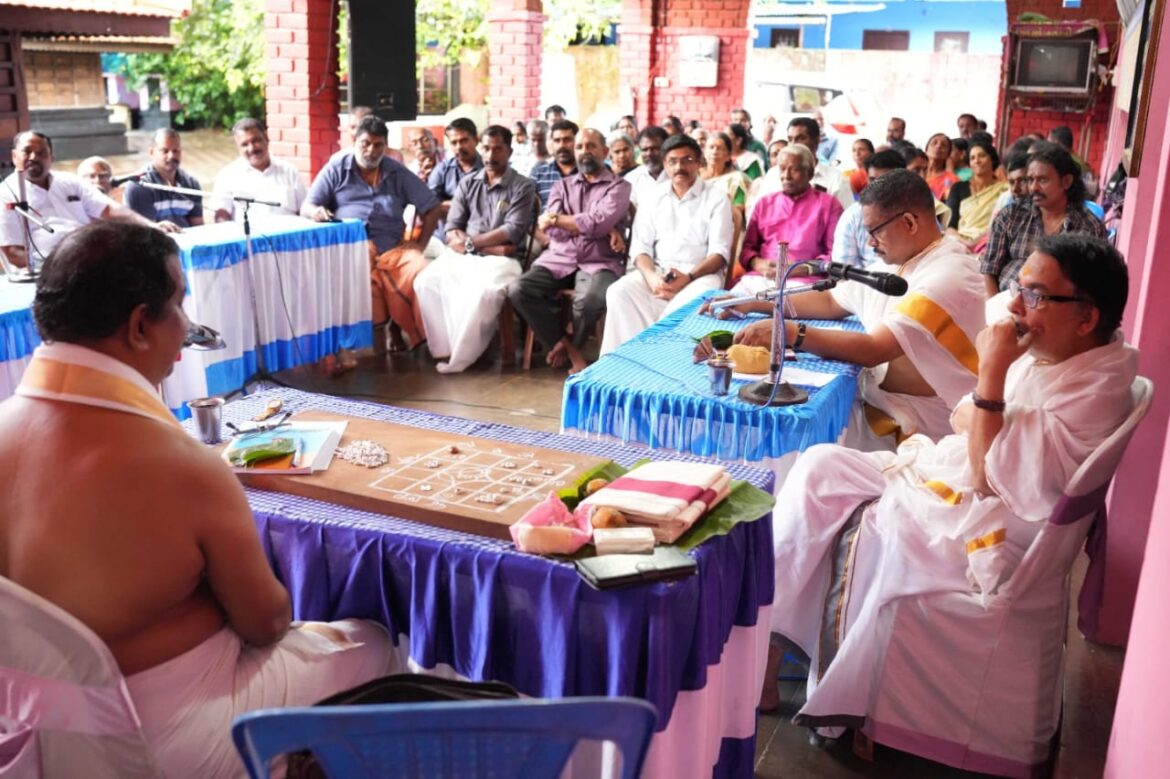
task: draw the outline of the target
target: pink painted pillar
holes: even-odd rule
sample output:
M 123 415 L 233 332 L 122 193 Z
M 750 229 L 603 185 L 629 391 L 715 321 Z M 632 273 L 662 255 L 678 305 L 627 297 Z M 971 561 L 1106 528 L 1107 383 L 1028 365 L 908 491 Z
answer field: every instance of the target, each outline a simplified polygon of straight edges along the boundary
M 271 153 L 289 160 L 310 180 L 338 148 L 339 130 L 338 124 L 339 104 L 337 69 L 336 22 L 330 23 L 334 7 L 332 0 L 266 0 L 265 12 L 266 111 Z
M 1122 461 L 1110 502 L 1109 563 L 1103 625 L 1104 639 L 1119 643 L 1128 636 L 1127 651 L 1104 774 L 1110 779 L 1163 775 L 1170 760 L 1170 741 L 1166 737 L 1170 716 L 1165 697 L 1170 685 L 1170 670 L 1165 657 L 1170 635 L 1170 619 L 1164 602 L 1170 587 L 1170 425 L 1170 338 L 1170 308 L 1165 301 L 1170 289 L 1170 267 L 1161 256 L 1170 238 L 1170 66 L 1170 25 L 1162 24 L 1149 101 L 1149 112 L 1139 178 L 1129 180 L 1126 199 L 1127 209 L 1118 242 L 1131 268 L 1131 300 L 1127 313 L 1129 338 L 1142 349 L 1141 371 L 1155 382 L 1154 405 Z
M 1167 476 L 1162 455 L 1170 422 L 1170 338 L 1170 309 L 1165 300 L 1170 291 L 1170 267 L 1161 256 L 1170 240 L 1170 115 L 1165 107 L 1170 104 L 1170 26 L 1163 26 L 1160 56 L 1151 90 L 1149 114 L 1139 177 L 1129 179 L 1118 247 L 1127 258 L 1130 274 L 1130 297 L 1124 325 L 1129 340 L 1141 350 L 1140 372 L 1155 383 L 1155 395 L 1151 411 L 1135 435 L 1120 465 L 1110 499 L 1106 581 L 1098 635 L 1089 637 L 1108 644 L 1124 645 L 1128 636 L 1146 539 L 1152 521 L 1160 515 L 1153 513 L 1156 487 Z
M 657 34 L 653 23 L 652 4 L 649 0 L 623 0 L 620 21 L 618 28 L 619 46 L 619 69 L 620 89 L 633 94 L 634 112 L 638 128 L 654 123 L 655 118 L 652 110 L 653 76 L 657 74 L 655 61 Z
M 488 31 L 489 82 L 488 96 L 489 116 L 491 122 L 508 126 L 517 121 L 527 121 L 542 116 L 540 106 L 544 15 L 542 11 L 542 0 L 493 0 L 487 17 Z

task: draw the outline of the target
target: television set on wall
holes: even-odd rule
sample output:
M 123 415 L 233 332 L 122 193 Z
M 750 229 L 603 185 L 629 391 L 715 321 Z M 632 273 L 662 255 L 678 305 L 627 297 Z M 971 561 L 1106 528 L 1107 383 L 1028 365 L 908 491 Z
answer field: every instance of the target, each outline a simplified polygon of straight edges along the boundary
M 1050 93 L 1073 95 L 1088 94 L 1091 89 L 1096 57 L 1096 42 L 1088 38 L 1028 38 L 1022 37 L 1017 39 L 1012 88 L 1021 92 Z

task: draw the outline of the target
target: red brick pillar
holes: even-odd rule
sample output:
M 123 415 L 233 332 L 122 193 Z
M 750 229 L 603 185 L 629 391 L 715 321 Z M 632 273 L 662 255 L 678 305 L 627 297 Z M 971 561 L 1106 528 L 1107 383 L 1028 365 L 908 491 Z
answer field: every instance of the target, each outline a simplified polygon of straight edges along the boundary
M 640 126 L 650 123 L 661 123 L 667 115 L 675 114 L 684 120 L 697 119 L 709 128 L 720 127 L 728 123 L 730 110 L 742 104 L 749 31 L 746 26 L 749 0 L 725 0 L 717 4 L 702 0 L 674 0 L 658 3 L 657 11 L 650 0 L 623 0 L 619 32 L 621 89 L 633 91 L 636 117 Z M 709 88 L 685 87 L 679 81 L 678 38 L 692 35 L 717 36 L 720 40 L 718 84 Z
M 544 14 L 542 0 L 493 0 L 487 17 L 488 31 L 489 80 L 488 99 L 490 122 L 509 126 L 516 121 L 526 121 L 541 116 L 540 106 Z
M 338 147 L 339 133 L 338 121 L 339 105 L 337 70 L 336 21 L 332 20 L 333 3 L 329 0 L 266 0 L 265 11 L 266 110 L 271 154 L 290 160 L 308 179 L 314 176 Z

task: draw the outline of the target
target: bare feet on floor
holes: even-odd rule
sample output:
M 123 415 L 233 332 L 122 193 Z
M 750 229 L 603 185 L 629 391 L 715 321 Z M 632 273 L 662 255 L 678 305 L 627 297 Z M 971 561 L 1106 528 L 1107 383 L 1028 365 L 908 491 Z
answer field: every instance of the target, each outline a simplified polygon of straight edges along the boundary
M 546 363 L 551 366 L 559 368 L 564 366 L 569 363 L 569 356 L 566 349 L 564 340 L 561 340 L 551 349 L 546 357 Z
M 566 339 L 563 342 L 565 346 L 565 351 L 570 363 L 569 375 L 573 375 L 582 371 L 588 366 L 588 364 L 581 350 L 576 347 Z

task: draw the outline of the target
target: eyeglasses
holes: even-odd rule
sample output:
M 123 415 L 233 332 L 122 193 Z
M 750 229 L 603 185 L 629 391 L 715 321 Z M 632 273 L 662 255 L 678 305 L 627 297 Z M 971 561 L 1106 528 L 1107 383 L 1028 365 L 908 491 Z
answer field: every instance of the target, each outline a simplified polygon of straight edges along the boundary
M 685 165 L 692 165 L 697 163 L 698 159 L 692 156 L 685 156 L 680 158 L 667 158 L 665 161 L 665 165 L 669 167 L 679 167 Z
M 1021 296 L 1025 307 L 1032 309 L 1038 308 L 1041 302 L 1071 302 L 1092 303 L 1088 299 L 1077 296 L 1054 295 L 1039 293 L 1032 289 L 1021 286 L 1017 280 L 1013 279 L 1009 284 L 1009 290 L 1011 297 Z
M 867 228 L 867 232 L 870 239 L 874 240 L 878 240 L 878 234 L 889 225 L 910 212 L 901 212 L 889 218 L 873 228 Z

